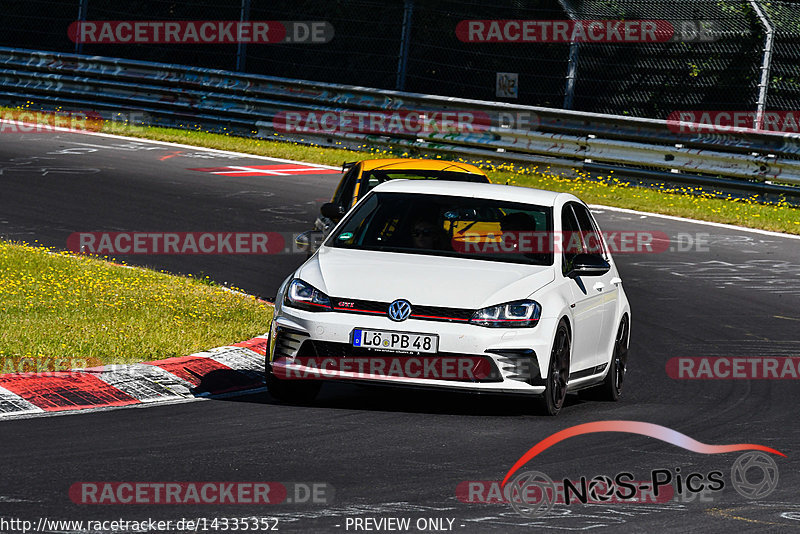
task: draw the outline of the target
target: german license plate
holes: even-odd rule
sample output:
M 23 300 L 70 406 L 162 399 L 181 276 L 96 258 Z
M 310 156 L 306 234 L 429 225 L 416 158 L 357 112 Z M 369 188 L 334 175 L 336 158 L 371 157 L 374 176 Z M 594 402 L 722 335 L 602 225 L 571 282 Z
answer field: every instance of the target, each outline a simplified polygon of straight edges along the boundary
M 438 351 L 438 335 L 415 333 L 386 331 L 359 329 L 354 329 L 352 344 L 355 347 L 359 347 L 406 352 L 435 353 Z

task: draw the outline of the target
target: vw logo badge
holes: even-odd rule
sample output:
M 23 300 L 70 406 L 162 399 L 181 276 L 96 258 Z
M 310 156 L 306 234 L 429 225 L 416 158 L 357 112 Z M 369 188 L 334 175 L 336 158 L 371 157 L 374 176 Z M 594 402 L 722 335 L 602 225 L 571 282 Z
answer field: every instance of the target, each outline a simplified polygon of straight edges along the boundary
M 411 312 L 411 306 L 409 302 L 405 300 L 396 300 L 390 304 L 388 311 L 388 315 L 391 320 L 398 322 L 406 320 L 410 316 Z

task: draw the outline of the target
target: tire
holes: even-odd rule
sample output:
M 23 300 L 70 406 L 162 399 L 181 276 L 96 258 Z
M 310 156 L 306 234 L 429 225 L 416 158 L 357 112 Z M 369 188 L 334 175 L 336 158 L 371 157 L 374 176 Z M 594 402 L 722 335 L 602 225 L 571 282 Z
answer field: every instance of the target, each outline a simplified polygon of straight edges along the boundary
M 271 371 L 269 365 L 265 374 L 267 389 L 271 396 L 277 400 L 294 404 L 307 404 L 313 402 L 321 388 L 321 382 L 314 380 L 286 380 L 278 379 Z
M 594 394 L 594 398 L 598 400 L 605 401 L 614 402 L 618 401 L 622 394 L 622 389 L 627 368 L 628 347 L 629 339 L 629 328 L 627 316 L 624 316 L 620 324 L 615 340 L 614 347 L 609 369 L 603 382 L 598 386 L 589 390 Z
M 558 324 L 548 367 L 547 376 L 545 380 L 546 386 L 541 405 L 545 415 L 557 416 L 563 406 L 566 397 L 570 358 L 571 342 L 571 336 L 564 320 Z

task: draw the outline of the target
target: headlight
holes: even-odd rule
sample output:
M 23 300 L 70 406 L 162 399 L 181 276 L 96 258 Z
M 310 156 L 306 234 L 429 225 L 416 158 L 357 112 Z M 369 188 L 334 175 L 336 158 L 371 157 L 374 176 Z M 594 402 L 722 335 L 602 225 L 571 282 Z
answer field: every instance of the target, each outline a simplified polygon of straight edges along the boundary
M 521 300 L 481 309 L 475 312 L 470 320 L 471 324 L 489 327 L 519 328 L 528 327 L 534 327 L 538 323 L 541 313 L 541 307 L 537 302 L 530 300 Z
M 309 311 L 332 311 L 330 298 L 325 294 L 308 284 L 299 279 L 293 279 L 290 283 L 287 289 L 284 300 L 284 305 Z

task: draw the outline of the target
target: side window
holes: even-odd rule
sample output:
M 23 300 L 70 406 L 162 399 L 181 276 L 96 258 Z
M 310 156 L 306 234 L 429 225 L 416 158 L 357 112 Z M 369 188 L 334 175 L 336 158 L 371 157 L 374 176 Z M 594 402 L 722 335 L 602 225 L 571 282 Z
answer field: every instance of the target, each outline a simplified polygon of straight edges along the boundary
M 359 174 L 360 169 L 360 165 L 356 165 L 347 172 L 342 179 L 332 201 L 336 205 L 344 207 L 345 211 L 349 210 L 352 202 L 356 180 Z
M 562 245 L 563 255 L 562 270 L 565 275 L 572 269 L 572 263 L 576 255 L 584 252 L 583 242 L 580 238 L 580 229 L 571 204 L 565 204 L 562 210 Z
M 585 206 L 578 204 L 571 204 L 577 218 L 587 253 L 594 254 L 600 254 L 606 257 L 606 252 L 604 248 L 602 239 L 598 228 L 591 215 Z

